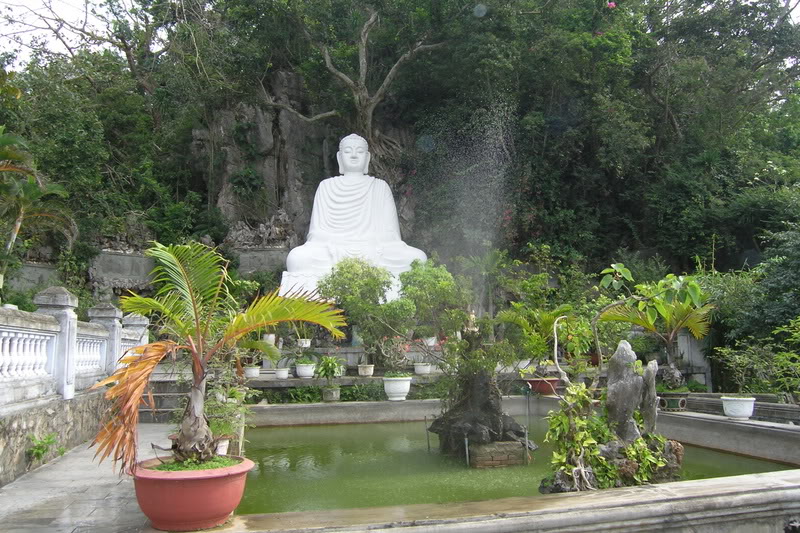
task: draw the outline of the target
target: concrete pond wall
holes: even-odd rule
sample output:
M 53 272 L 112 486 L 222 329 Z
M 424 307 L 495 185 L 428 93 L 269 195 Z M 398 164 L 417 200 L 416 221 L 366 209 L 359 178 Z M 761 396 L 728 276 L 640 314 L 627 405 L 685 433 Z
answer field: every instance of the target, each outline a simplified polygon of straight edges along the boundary
M 407 531 L 416 533 L 475 532 L 590 532 L 601 531 L 632 532 L 649 531 L 723 533 L 797 532 L 793 525 L 800 522 L 800 469 L 776 472 L 577 493 L 546 495 L 486 501 L 333 511 L 238 516 L 225 531 L 283 531 L 317 527 L 319 531 Z M 787 424 L 733 421 L 721 416 L 696 413 L 659 413 L 657 430 L 667 437 L 686 443 L 800 466 L 800 427 Z M 439 400 L 412 400 L 403 402 L 355 402 L 323 404 L 252 406 L 253 423 L 259 426 L 416 421 L 437 416 L 441 412 Z M 531 398 L 512 396 L 503 399 L 504 410 L 511 415 L 524 415 L 529 407 L 533 416 L 541 417 L 557 406 L 557 399 L 549 397 Z

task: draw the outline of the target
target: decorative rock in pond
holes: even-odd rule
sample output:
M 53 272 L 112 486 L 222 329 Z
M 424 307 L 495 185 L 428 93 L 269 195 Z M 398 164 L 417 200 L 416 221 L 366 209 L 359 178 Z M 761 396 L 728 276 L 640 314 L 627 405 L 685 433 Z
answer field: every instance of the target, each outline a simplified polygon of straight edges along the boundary
M 621 340 L 614 355 L 610 359 L 608 369 L 607 406 L 609 424 L 619 437 L 626 442 L 632 442 L 641 436 L 633 416 L 635 411 L 640 406 L 644 386 L 643 379 L 633 368 L 637 358 L 627 341 Z
M 643 420 L 643 432 L 646 434 L 654 434 L 656 430 L 657 407 L 658 399 L 655 386 L 656 376 L 658 368 L 657 362 L 653 360 L 648 363 L 644 371 L 643 378 L 643 392 L 640 410 Z

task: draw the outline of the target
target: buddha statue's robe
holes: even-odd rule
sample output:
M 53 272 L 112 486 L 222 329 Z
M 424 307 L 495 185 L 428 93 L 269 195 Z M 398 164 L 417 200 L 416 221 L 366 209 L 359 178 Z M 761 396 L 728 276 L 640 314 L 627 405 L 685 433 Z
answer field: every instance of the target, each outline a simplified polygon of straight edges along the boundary
M 339 176 L 323 180 L 317 190 L 313 205 L 309 231 L 306 243 L 291 250 L 287 258 L 287 270 L 282 277 L 281 294 L 297 288 L 313 291 L 318 280 L 329 273 L 335 264 L 346 257 L 359 257 L 388 270 L 395 276 L 410 269 L 411 262 L 417 259 L 427 260 L 426 254 L 402 241 L 394 198 L 387 183 L 370 175 L 356 176 Z

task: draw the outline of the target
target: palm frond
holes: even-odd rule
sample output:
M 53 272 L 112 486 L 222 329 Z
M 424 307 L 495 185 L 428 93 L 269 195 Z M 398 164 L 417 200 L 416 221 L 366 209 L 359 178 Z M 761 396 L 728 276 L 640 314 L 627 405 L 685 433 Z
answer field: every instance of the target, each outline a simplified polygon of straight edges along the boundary
M 706 336 L 710 330 L 711 322 L 710 316 L 715 306 L 710 304 L 706 304 L 699 308 L 695 308 L 689 304 L 680 304 L 677 308 L 675 314 L 675 329 L 687 328 L 695 338 L 700 339 Z
M 120 463 L 120 473 L 130 472 L 136 463 L 137 453 L 137 429 L 139 417 L 139 407 L 144 401 L 143 397 L 151 376 L 157 365 L 163 358 L 181 348 L 178 344 L 171 341 L 160 341 L 130 349 L 120 360 L 121 366 L 113 374 L 94 385 L 92 390 L 108 385 L 113 385 L 105 391 L 105 398 L 113 403 L 104 414 L 100 429 L 90 445 L 98 447 L 94 457 L 100 456 L 100 462 L 110 456 L 115 464 Z
M 645 312 L 638 309 L 639 308 L 623 305 L 619 305 L 606 310 L 600 316 L 599 320 L 604 321 L 613 321 L 626 322 L 643 327 L 646 330 L 655 333 L 657 332 L 655 326 L 648 318 Z
M 194 325 L 196 335 L 200 335 L 206 322 L 217 310 L 220 305 L 231 304 L 224 283 L 227 275 L 224 258 L 213 249 L 196 242 L 183 245 L 165 246 L 157 243 L 145 253 L 156 260 L 157 265 L 153 271 L 154 283 L 161 285 L 156 296 L 161 297 L 173 293 L 179 294 L 184 299 L 188 321 Z M 220 298 L 221 293 L 227 297 Z
M 341 338 L 345 335 L 338 328 L 346 325 L 342 311 L 331 307 L 329 303 L 317 300 L 311 300 L 300 297 L 280 297 L 277 290 L 254 301 L 247 310 L 236 315 L 226 329 L 221 343 L 229 344 L 237 341 L 250 332 L 282 322 L 299 321 L 308 322 L 319 325 L 329 330 L 335 338 Z M 209 352 L 207 358 L 214 354 Z

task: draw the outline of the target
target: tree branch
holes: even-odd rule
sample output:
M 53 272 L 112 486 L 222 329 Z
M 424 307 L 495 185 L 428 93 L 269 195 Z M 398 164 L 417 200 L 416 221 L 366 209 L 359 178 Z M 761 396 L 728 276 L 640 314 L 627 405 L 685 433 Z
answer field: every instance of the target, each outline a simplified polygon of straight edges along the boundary
M 369 33 L 372 28 L 378 21 L 378 13 L 372 9 L 368 8 L 370 15 L 369 19 L 365 23 L 361 31 L 360 42 L 358 47 L 359 57 L 359 82 L 362 87 L 366 88 L 366 82 L 368 69 L 367 46 Z
M 424 39 L 417 42 L 413 48 L 402 55 L 392 67 L 384 79 L 381 85 L 374 95 L 370 99 L 373 107 L 383 100 L 389 87 L 396 77 L 401 65 L 411 59 L 420 52 L 432 50 L 444 46 L 445 42 L 430 44 L 424 44 Z
M 335 110 L 325 112 L 309 117 L 301 113 L 289 105 L 287 104 L 276 102 L 271 96 L 264 86 L 263 81 L 259 79 L 259 84 L 264 98 L 264 102 L 267 106 L 285 110 L 305 122 L 309 123 L 339 115 L 339 112 Z

